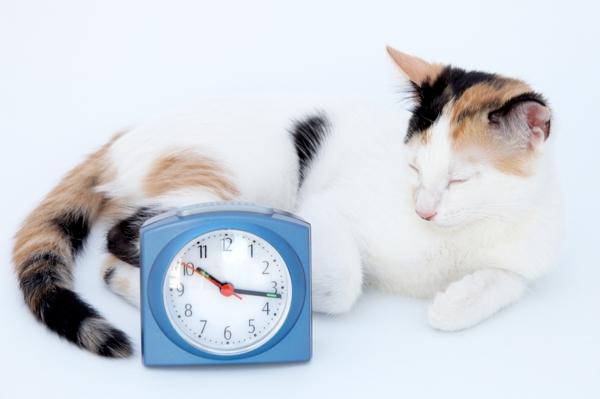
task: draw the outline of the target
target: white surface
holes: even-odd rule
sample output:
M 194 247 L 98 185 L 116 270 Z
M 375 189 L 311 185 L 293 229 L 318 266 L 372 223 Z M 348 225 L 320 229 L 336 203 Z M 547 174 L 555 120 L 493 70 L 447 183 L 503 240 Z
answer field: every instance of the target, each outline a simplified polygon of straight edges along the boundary
M 2 327 L 0 331 L 0 398 L 91 398 L 126 397 L 146 398 L 227 396 L 233 398 L 373 397 L 574 398 L 600 398 L 600 183 L 598 115 L 600 6 L 593 1 L 411 2 L 394 1 L 328 2 L 319 1 L 289 2 L 232 1 L 142 2 L 116 1 L 90 2 L 0 2 L 0 161 L 3 217 L 0 232 Z M 120 129 L 152 115 L 205 97 L 238 94 L 307 93 L 368 96 L 388 101 L 399 99 L 394 70 L 384 50 L 387 44 L 425 59 L 524 78 L 549 98 L 555 113 L 554 134 L 560 134 L 556 151 L 569 214 L 569 234 L 559 267 L 532 287 L 526 299 L 471 330 L 443 334 L 427 326 L 427 302 L 368 291 L 350 314 L 339 317 L 314 316 L 314 358 L 307 364 L 276 366 L 149 369 L 142 366 L 139 349 L 131 359 L 112 361 L 89 354 L 47 332 L 26 310 L 10 263 L 11 239 L 18 225 L 63 174 Z M 99 241 L 96 236 L 76 270 L 78 292 L 139 343 L 139 313 L 105 288 L 99 274 Z

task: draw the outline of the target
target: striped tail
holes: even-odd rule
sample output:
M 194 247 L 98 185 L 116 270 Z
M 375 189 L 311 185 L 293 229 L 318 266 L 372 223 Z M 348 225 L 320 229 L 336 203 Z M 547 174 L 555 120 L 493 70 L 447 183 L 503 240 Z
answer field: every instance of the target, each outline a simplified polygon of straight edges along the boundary
M 129 356 L 132 352 L 132 346 L 127 336 L 119 330 L 114 328 L 94 309 L 80 298 L 73 290 L 73 276 L 72 272 L 76 256 L 81 249 L 93 223 L 101 211 L 105 201 L 103 195 L 94 191 L 95 187 L 105 179 L 106 172 L 103 167 L 103 159 L 108 145 L 89 157 L 86 161 L 70 172 L 27 218 L 15 237 L 15 245 L 13 251 L 13 261 L 24 297 L 26 303 L 36 318 L 54 332 L 81 347 L 102 356 L 119 358 Z

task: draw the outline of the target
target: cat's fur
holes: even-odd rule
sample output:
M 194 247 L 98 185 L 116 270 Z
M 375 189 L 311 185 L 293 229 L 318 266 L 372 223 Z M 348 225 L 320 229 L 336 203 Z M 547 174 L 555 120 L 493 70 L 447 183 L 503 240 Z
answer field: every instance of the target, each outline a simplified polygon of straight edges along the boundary
M 412 115 L 365 102 L 322 100 L 213 100 L 188 109 L 160 116 L 117 136 L 68 175 L 27 218 L 16 236 L 13 258 L 25 300 L 37 318 L 55 332 L 82 347 L 106 357 L 128 356 L 132 349 L 127 337 L 108 323 L 72 291 L 72 267 L 93 223 L 98 220 L 113 221 L 107 235 L 108 255 L 103 271 L 106 284 L 135 304 L 139 303 L 139 226 L 151 216 L 183 205 L 216 200 L 239 200 L 260 203 L 296 213 L 311 223 L 313 234 L 313 302 L 315 311 L 333 314 L 347 312 L 356 301 L 366 283 L 391 292 L 433 299 L 429 311 L 430 325 L 443 330 L 458 330 L 470 327 L 521 298 L 529 281 L 546 271 L 556 258 L 563 226 L 560 195 L 551 159 L 550 111 L 543 97 L 519 80 L 429 63 L 389 48 L 391 57 L 409 79 L 415 103 Z

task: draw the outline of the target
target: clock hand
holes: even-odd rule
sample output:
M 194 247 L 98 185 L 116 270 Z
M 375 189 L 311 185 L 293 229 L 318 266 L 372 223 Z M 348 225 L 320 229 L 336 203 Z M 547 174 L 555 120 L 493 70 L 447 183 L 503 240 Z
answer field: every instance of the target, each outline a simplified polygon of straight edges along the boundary
M 232 284 L 226 283 L 222 283 L 216 279 L 203 269 L 199 267 L 194 268 L 193 266 L 184 262 L 181 262 L 183 265 L 198 274 L 204 277 L 212 283 L 219 287 L 221 292 L 225 296 L 230 296 L 232 295 L 240 299 L 242 299 L 238 294 L 247 295 L 258 296 L 270 298 L 281 298 L 281 294 L 270 293 L 266 292 L 255 291 L 249 290 L 235 289 Z
M 238 289 L 234 289 L 234 292 L 238 294 L 258 296 L 272 298 L 281 298 L 281 294 L 263 292 L 247 290 Z
M 235 294 L 234 288 L 231 284 L 227 283 L 224 284 L 219 281 L 213 277 L 206 271 L 199 267 L 195 268 L 189 264 L 182 261 L 181 260 L 181 264 L 198 274 L 204 277 L 212 283 L 219 287 L 221 294 L 225 296 L 230 296 L 232 295 L 241 300 L 243 299 L 240 296 Z

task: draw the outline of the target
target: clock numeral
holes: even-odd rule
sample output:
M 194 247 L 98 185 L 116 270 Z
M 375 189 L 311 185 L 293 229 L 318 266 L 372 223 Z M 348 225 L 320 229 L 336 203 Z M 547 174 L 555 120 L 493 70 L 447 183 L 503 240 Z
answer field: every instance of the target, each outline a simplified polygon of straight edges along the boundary
M 180 294 L 179 293 L 180 298 L 184 293 L 184 285 L 181 283 L 179 283 L 176 289 Z
M 269 263 L 267 261 L 263 261 L 264 264 L 266 264 L 266 266 L 262 273 L 263 274 L 271 274 L 267 271 L 269 267 Z
M 192 305 L 190 304 L 186 304 L 185 307 L 185 311 L 184 313 L 186 317 L 191 317 L 192 315 Z
M 248 246 L 250 249 L 250 257 L 253 257 L 253 244 L 252 244 Z
M 203 334 L 205 328 L 207 323 L 207 320 L 200 320 L 201 323 L 204 323 L 201 331 L 200 334 Z
M 233 240 L 230 238 L 224 238 L 222 239 L 221 239 L 223 250 L 228 252 L 232 251 L 230 248 L 231 245 Z
M 276 281 L 272 281 L 274 292 L 276 295 L 278 291 L 277 290 L 277 283 Z
M 194 269 L 193 271 L 194 266 L 193 263 L 189 262 L 186 264 L 190 266 L 188 267 L 182 264 L 181 265 L 181 266 L 183 270 L 183 276 L 192 276 L 194 273 Z
M 205 245 L 200 245 L 199 248 L 200 254 L 200 259 L 207 258 L 207 246 Z
M 230 326 L 227 326 L 224 331 L 224 338 L 227 340 L 231 339 L 232 334 L 230 330 L 229 329 Z
M 263 308 L 262 311 L 266 312 L 267 314 L 268 316 L 270 311 L 269 307 L 269 303 L 267 302 Z
M 249 322 L 249 327 L 253 328 L 247 333 L 254 333 L 256 329 L 254 325 L 251 323 L 255 320 L 254 319 L 250 319 Z

